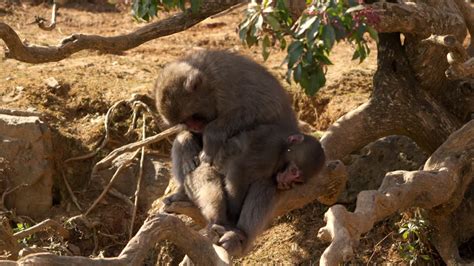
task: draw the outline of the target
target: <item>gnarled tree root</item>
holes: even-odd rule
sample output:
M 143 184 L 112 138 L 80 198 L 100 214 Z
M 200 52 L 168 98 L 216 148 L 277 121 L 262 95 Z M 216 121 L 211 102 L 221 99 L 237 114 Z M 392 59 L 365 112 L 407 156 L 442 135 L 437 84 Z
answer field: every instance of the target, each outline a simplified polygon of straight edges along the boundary
M 379 189 L 370 191 L 361 191 L 358 196 L 356 209 L 353 213 L 347 211 L 342 205 L 336 205 L 330 208 L 325 214 L 326 225 L 320 229 L 318 237 L 325 241 L 331 241 L 330 245 L 323 254 L 320 260 L 320 265 L 334 265 L 347 260 L 353 256 L 353 250 L 358 244 L 361 234 L 368 232 L 376 222 L 398 211 L 402 211 L 410 207 L 419 207 L 429 210 L 428 220 L 434 220 L 439 217 L 446 217 L 461 204 L 466 190 L 471 183 L 474 175 L 474 121 L 471 121 L 455 132 L 435 151 L 425 164 L 422 171 L 396 171 L 388 173 Z M 443 259 L 448 263 L 460 263 L 458 254 L 451 254 L 458 251 L 456 246 L 455 250 L 452 244 L 442 242 L 453 240 L 449 237 L 438 238 L 435 245 Z M 442 232 L 449 234 L 449 229 Z M 433 224 L 442 226 L 441 222 Z
M 188 227 L 178 218 L 174 216 L 165 214 L 158 214 L 149 217 L 144 223 L 137 233 L 122 251 L 119 256 L 112 258 L 92 258 L 77 256 L 59 256 L 48 253 L 41 253 L 28 255 L 16 262 L 12 261 L 0 261 L 1 265 L 141 265 L 146 255 L 147 251 L 155 245 L 159 240 L 168 239 L 184 250 L 196 265 L 228 265 L 230 261 L 227 252 L 219 246 L 213 244 L 205 237 Z
M 39 253 L 26 256 L 17 261 L 0 261 L 1 265 L 24 265 L 28 264 L 49 265 L 140 265 L 146 256 L 147 251 L 155 245 L 158 241 L 166 239 L 174 243 L 184 251 L 193 263 L 200 265 L 229 265 L 230 257 L 222 247 L 215 245 L 206 237 L 186 225 L 177 217 L 163 213 L 151 214 L 136 234 L 129 242 L 118 257 L 110 258 L 91 258 L 76 256 L 58 256 L 48 253 Z M 333 204 L 340 192 L 344 188 L 347 175 L 345 166 L 339 161 L 329 161 L 320 175 L 307 183 L 282 193 L 274 215 L 279 215 L 300 207 L 316 199 L 327 204 Z M 164 208 L 166 210 L 187 214 L 199 223 L 203 224 L 204 220 L 198 209 L 190 203 L 178 202 Z

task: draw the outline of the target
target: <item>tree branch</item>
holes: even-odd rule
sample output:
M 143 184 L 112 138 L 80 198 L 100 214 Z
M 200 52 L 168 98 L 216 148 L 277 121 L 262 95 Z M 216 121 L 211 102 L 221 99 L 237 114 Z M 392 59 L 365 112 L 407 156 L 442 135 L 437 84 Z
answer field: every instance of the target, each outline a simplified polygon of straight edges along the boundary
M 384 1 L 367 5 L 367 7 L 373 9 L 381 18 L 380 22 L 374 26 L 378 32 L 396 32 L 416 34 L 426 38 L 432 34 L 452 34 L 453 28 L 460 31 L 465 28 L 465 24 L 462 15 L 457 12 L 457 7 L 449 4 L 452 1 L 442 1 L 437 4 L 427 4 L 420 1 L 416 3 L 411 2 L 395 3 L 389 3 Z
M 0 37 L 6 44 L 8 49 L 5 53 L 5 58 L 10 58 L 29 63 L 42 63 L 59 61 L 73 54 L 86 49 L 99 51 L 103 53 L 116 53 L 128 50 L 136 47 L 148 41 L 185 30 L 195 25 L 205 19 L 213 15 L 221 12 L 241 2 L 241 0 L 217 0 L 215 1 L 203 1 L 199 13 L 193 13 L 189 10 L 159 21 L 152 23 L 126 34 L 107 37 L 95 35 L 74 34 L 62 40 L 60 44 L 56 46 L 43 46 L 23 44 L 16 32 L 7 24 L 0 22 Z

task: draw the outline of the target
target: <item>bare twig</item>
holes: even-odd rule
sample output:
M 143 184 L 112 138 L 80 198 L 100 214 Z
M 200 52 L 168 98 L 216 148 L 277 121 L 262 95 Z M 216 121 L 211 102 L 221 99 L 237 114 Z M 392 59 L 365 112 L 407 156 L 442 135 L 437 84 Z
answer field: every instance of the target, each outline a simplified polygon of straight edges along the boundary
M 55 0 L 53 3 L 51 14 L 51 21 L 49 25 L 45 25 L 45 23 L 47 20 L 39 16 L 35 16 L 35 20 L 34 23 L 38 25 L 40 29 L 47 31 L 52 31 L 56 26 L 56 19 L 58 7 L 58 6 Z
M 98 170 L 108 166 L 113 160 L 121 154 L 126 153 L 124 152 L 134 151 L 144 146 L 161 141 L 162 140 L 183 130 L 183 126 L 177 125 L 166 130 L 160 133 L 140 141 L 128 144 L 118 148 L 113 151 L 94 166 L 91 174 L 93 177 Z
M 137 150 L 128 160 L 120 165 L 117 169 L 107 185 L 106 186 L 100 195 L 89 208 L 84 214 L 84 216 L 87 216 L 90 212 L 105 196 L 109 190 L 116 178 L 118 177 L 122 170 L 130 164 L 139 152 L 139 150 Z
M 80 211 L 82 211 L 82 209 L 78 201 L 73 192 L 67 179 L 63 169 L 61 168 L 60 170 L 63 181 L 65 184 L 68 192 L 71 198 L 71 199 L 76 206 L 79 210 Z
M 133 234 L 133 228 L 136 216 L 136 211 L 137 213 L 139 195 L 141 190 L 141 184 L 143 175 L 143 171 L 145 154 L 145 147 L 141 147 L 141 156 L 140 160 L 139 171 L 137 181 L 137 187 L 135 193 L 135 198 L 133 207 L 131 223 L 130 225 L 129 238 L 131 238 Z M 146 126 L 145 120 L 146 122 L 146 117 L 144 113 L 143 115 L 143 124 L 142 135 L 143 141 L 146 137 Z
M 382 239 L 378 242 L 377 242 L 373 248 L 374 251 L 373 251 L 366 264 L 367 266 L 370 265 L 370 262 L 373 257 L 376 254 L 377 250 L 376 252 L 376 247 L 378 246 L 390 236 L 394 233 L 392 232 L 391 232 L 388 234 Z
M 110 107 L 105 116 L 104 123 L 105 136 L 100 145 L 100 146 L 93 151 L 87 154 L 71 158 L 65 160 L 65 163 L 72 162 L 70 161 L 82 160 L 90 158 L 96 155 L 99 151 L 103 149 L 108 142 L 110 138 L 110 131 L 109 127 L 110 121 L 110 117 L 113 111 L 119 106 L 128 102 L 125 100 L 120 100 Z
M 133 203 L 128 196 L 120 192 L 114 188 L 110 188 L 108 192 L 111 195 L 119 199 L 120 199 L 125 202 L 128 206 L 133 207 L 134 204 Z
M 15 186 L 16 187 L 6 189 L 5 192 L 3 192 L 0 203 L 0 207 L 4 209 L 5 207 L 4 203 L 5 201 L 6 196 L 8 196 L 10 194 L 23 187 L 29 186 L 29 184 L 22 183 L 22 184 Z
M 51 219 L 47 219 L 25 230 L 18 232 L 13 235 L 16 240 L 20 240 L 37 232 L 46 230 L 48 228 L 52 228 L 55 233 L 66 239 L 69 237 L 69 232 L 59 223 Z

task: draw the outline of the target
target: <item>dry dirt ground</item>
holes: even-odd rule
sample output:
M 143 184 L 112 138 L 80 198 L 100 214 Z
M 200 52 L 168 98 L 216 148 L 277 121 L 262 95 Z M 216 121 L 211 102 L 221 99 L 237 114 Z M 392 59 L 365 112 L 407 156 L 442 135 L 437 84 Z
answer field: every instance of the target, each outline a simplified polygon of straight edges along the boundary
M 275 74 L 293 95 L 295 108 L 301 118 L 320 130 L 324 130 L 341 115 L 366 101 L 370 94 L 372 79 L 376 66 L 376 50 L 363 64 L 351 60 L 352 50 L 349 44 L 341 43 L 336 46 L 331 59 L 335 64 L 328 69 L 328 84 L 312 99 L 302 94 L 299 88 L 284 81 L 285 68 L 281 63 L 285 54 L 276 50 L 267 62 L 263 62 L 259 48 L 249 49 L 242 46 L 236 33 L 236 28 L 242 17 L 242 8 L 228 14 L 209 19 L 184 32 L 152 41 L 119 55 L 103 54 L 87 51 L 82 51 L 60 62 L 34 65 L 4 59 L 0 64 L 0 107 L 41 112 L 54 131 L 57 166 L 64 169 L 67 177 L 83 206 L 91 203 L 100 192 L 99 188 L 88 187 L 85 193 L 80 191 L 86 184 L 94 161 L 87 160 L 66 165 L 61 163 L 64 159 L 84 153 L 94 148 L 103 135 L 103 118 L 108 108 L 116 101 L 129 98 L 133 93 L 148 93 L 161 67 L 195 47 L 237 50 L 263 64 Z M 36 15 L 49 17 L 49 7 L 45 5 L 34 6 L 26 5 L 0 6 L 0 20 L 9 24 L 19 33 L 21 38 L 35 44 L 55 45 L 63 38 L 74 33 L 109 35 L 121 34 L 141 26 L 134 21 L 125 7 L 96 6 L 87 3 L 60 8 L 57 28 L 50 32 L 42 31 L 30 23 Z M 315 264 L 327 245 L 316 238 L 317 231 L 323 225 L 322 216 L 327 207 L 315 203 L 303 209 L 294 211 L 276 220 L 272 228 L 259 238 L 252 253 L 239 261 L 245 264 L 266 263 Z M 99 207 L 92 215 L 100 218 L 102 225 L 95 241 L 86 228 L 75 228 L 75 235 L 66 246 L 83 256 L 103 254 L 107 256 L 116 256 L 127 241 L 123 228 L 117 225 L 131 217 L 115 215 L 125 209 L 117 204 L 112 207 Z M 353 263 L 363 263 L 402 262 L 394 244 L 399 238 L 395 224 L 401 217 L 394 217 L 381 223 L 362 239 Z M 56 180 L 55 206 L 50 216 L 63 220 L 77 213 L 71 205 L 60 181 Z M 130 141 L 122 137 L 124 125 L 117 123 L 114 128 L 109 150 Z M 52 77 L 62 86 L 58 89 L 47 88 L 45 80 Z M 164 253 L 169 247 L 156 254 L 161 262 L 170 261 Z M 107 199 L 108 204 L 115 199 Z M 139 220 L 143 220 L 143 212 Z

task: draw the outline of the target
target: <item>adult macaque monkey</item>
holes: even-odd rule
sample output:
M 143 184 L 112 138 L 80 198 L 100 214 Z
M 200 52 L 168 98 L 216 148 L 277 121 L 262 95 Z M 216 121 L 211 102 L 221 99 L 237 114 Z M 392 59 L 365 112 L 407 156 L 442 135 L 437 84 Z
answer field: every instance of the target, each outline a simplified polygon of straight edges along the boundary
M 287 93 L 273 76 L 260 65 L 244 57 L 229 52 L 217 51 L 198 50 L 180 60 L 170 63 L 161 71 L 155 86 L 155 97 L 158 111 L 169 125 L 186 124 L 189 130 L 178 135 L 173 145 L 172 152 L 173 172 L 180 189 L 165 200 L 165 203 L 186 198 L 183 185 L 186 174 L 195 169 L 201 161 L 212 164 L 217 153 L 223 146 L 226 141 L 233 136 L 262 124 L 273 124 L 297 133 L 297 122 Z M 202 150 L 200 160 L 198 154 Z
M 173 171 L 180 188 L 178 192 L 165 199 L 165 203 L 184 199 L 188 196 L 201 210 L 206 219 L 217 228 L 223 228 L 220 243 L 233 255 L 246 251 L 257 234 L 263 230 L 271 216 L 278 194 L 277 189 L 289 189 L 293 183 L 303 182 L 318 172 L 324 162 L 324 153 L 318 141 L 307 135 L 295 134 L 298 130 L 295 116 L 286 93 L 277 80 L 261 66 L 241 56 L 220 51 L 198 51 L 192 55 L 166 66 L 159 77 L 155 88 L 158 111 L 170 125 L 186 124 L 189 130 L 179 134 L 173 144 L 172 153 Z M 198 157 L 201 150 L 203 155 L 200 162 Z

